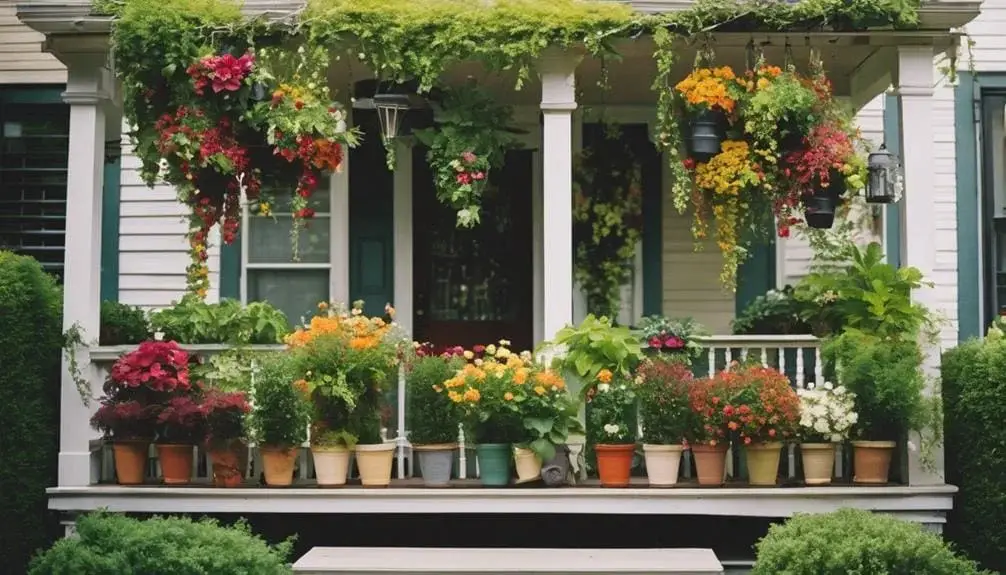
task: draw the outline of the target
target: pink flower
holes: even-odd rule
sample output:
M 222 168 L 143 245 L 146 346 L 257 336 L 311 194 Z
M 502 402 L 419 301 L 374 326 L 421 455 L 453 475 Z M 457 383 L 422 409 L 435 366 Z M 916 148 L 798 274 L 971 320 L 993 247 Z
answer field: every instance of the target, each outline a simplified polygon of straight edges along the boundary
M 458 184 L 466 185 L 470 183 L 470 177 L 468 173 L 464 172 L 457 174 L 456 181 Z
M 659 337 L 653 337 L 648 341 L 649 345 L 651 348 L 660 349 L 663 345 Z
M 684 348 L 685 344 L 684 340 L 678 337 L 674 336 L 670 336 L 664 341 L 664 346 L 670 349 L 679 349 Z
M 466 151 L 461 154 L 461 159 L 467 164 L 471 164 L 477 161 L 477 156 L 470 151 Z
M 474 180 L 482 180 L 485 178 L 485 174 L 483 172 L 479 171 L 480 172 L 475 172 L 473 176 L 472 176 Z

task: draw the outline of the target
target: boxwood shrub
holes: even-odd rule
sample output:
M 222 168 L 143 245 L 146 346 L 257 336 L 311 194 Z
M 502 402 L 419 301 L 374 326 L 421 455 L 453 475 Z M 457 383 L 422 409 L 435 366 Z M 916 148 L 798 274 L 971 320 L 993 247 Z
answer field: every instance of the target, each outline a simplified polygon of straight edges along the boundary
M 146 520 L 139 520 L 120 515 L 98 513 L 80 517 L 77 522 L 77 537 L 62 539 L 32 562 L 28 575 L 206 575 L 285 575 L 293 573 L 287 562 L 292 546 L 291 539 L 273 547 L 251 532 L 247 524 L 241 522 L 226 528 L 210 518 L 199 521 L 177 517 L 156 517 Z
M 862 510 L 844 509 L 828 514 L 794 516 L 784 524 L 773 525 L 766 536 L 756 544 L 757 558 L 751 575 L 971 575 L 990 574 L 980 571 L 974 563 L 959 556 L 937 535 L 916 524 Z
M 47 511 L 45 489 L 56 482 L 59 382 L 62 340 L 60 288 L 35 259 L 0 250 L 0 421 L 5 439 L 0 442 L 0 552 L 3 562 L 0 572 L 23 573 L 34 550 L 45 546 L 57 527 L 53 517 Z
M 1006 408 L 1006 339 L 992 337 L 982 340 L 972 340 L 944 353 L 941 371 L 945 421 L 945 458 L 948 482 L 958 486 L 959 491 L 954 500 L 954 507 L 949 517 L 946 533 L 968 556 L 997 571 L 1006 571 L 1006 472 L 1004 412 Z

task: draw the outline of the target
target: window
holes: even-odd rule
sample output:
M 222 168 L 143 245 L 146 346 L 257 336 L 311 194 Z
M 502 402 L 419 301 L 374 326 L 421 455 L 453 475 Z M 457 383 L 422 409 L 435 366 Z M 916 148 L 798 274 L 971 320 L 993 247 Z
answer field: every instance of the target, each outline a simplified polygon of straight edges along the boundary
M 245 210 L 242 247 L 243 297 L 244 301 L 267 301 L 285 313 L 290 323 L 295 324 L 311 317 L 319 302 L 329 300 L 331 291 L 331 193 L 328 178 L 321 180 L 309 203 L 316 213 L 299 236 L 299 261 L 293 261 L 291 246 L 292 219 L 288 201 L 279 200 L 268 216 L 254 215 Z
M 985 296 L 984 309 L 981 325 L 986 325 L 999 315 L 1006 315 L 1006 114 L 1006 95 L 993 94 L 982 97 L 983 178 L 985 183 L 983 187 L 984 239 L 983 243 Z

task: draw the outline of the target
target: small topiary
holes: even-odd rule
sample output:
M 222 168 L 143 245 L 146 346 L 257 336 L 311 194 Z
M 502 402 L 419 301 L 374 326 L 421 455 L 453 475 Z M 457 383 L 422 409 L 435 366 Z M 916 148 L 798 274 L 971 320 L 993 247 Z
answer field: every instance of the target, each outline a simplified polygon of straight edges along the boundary
M 972 562 L 956 555 L 950 546 L 937 535 L 926 531 L 919 525 L 883 515 L 876 515 L 864 510 L 843 509 L 833 513 L 814 515 L 796 515 L 784 524 L 770 526 L 769 533 L 756 544 L 757 558 L 751 575 L 986 575 Z
M 36 260 L 0 250 L 0 387 L 0 420 L 5 440 L 0 441 L 0 536 L 0 571 L 7 573 L 22 573 L 35 550 L 46 545 L 56 526 L 54 519 L 46 510 L 46 488 L 56 482 L 57 443 L 61 348 L 63 340 L 61 326 L 61 292 L 53 277 L 47 274 Z
M 156 517 L 146 520 L 139 520 L 120 515 L 98 513 L 80 517 L 77 522 L 77 537 L 62 539 L 34 560 L 30 566 L 29 575 L 144 575 L 148 574 L 167 575 L 284 575 L 292 573 L 287 561 L 292 549 L 292 539 L 273 546 L 251 532 L 243 521 L 227 528 L 211 518 L 198 521 L 177 517 Z
M 99 345 L 107 346 L 133 344 L 138 344 L 150 337 L 150 327 L 145 312 L 140 308 L 112 301 L 102 301 L 100 315 L 100 322 Z

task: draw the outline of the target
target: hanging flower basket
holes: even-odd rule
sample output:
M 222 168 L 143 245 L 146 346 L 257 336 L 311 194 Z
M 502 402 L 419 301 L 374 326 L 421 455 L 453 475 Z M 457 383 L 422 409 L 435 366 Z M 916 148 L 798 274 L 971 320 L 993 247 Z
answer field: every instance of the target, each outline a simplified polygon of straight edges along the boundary
M 686 143 L 690 156 L 700 162 L 707 161 L 721 152 L 721 145 L 725 138 L 725 132 L 726 118 L 724 113 L 716 109 L 701 111 L 689 120 L 689 132 L 686 138 Z
M 828 185 L 824 186 L 819 182 L 804 199 L 805 218 L 809 227 L 816 229 L 829 229 L 834 225 L 836 211 L 846 190 L 846 185 L 844 176 L 836 170 L 832 170 Z

